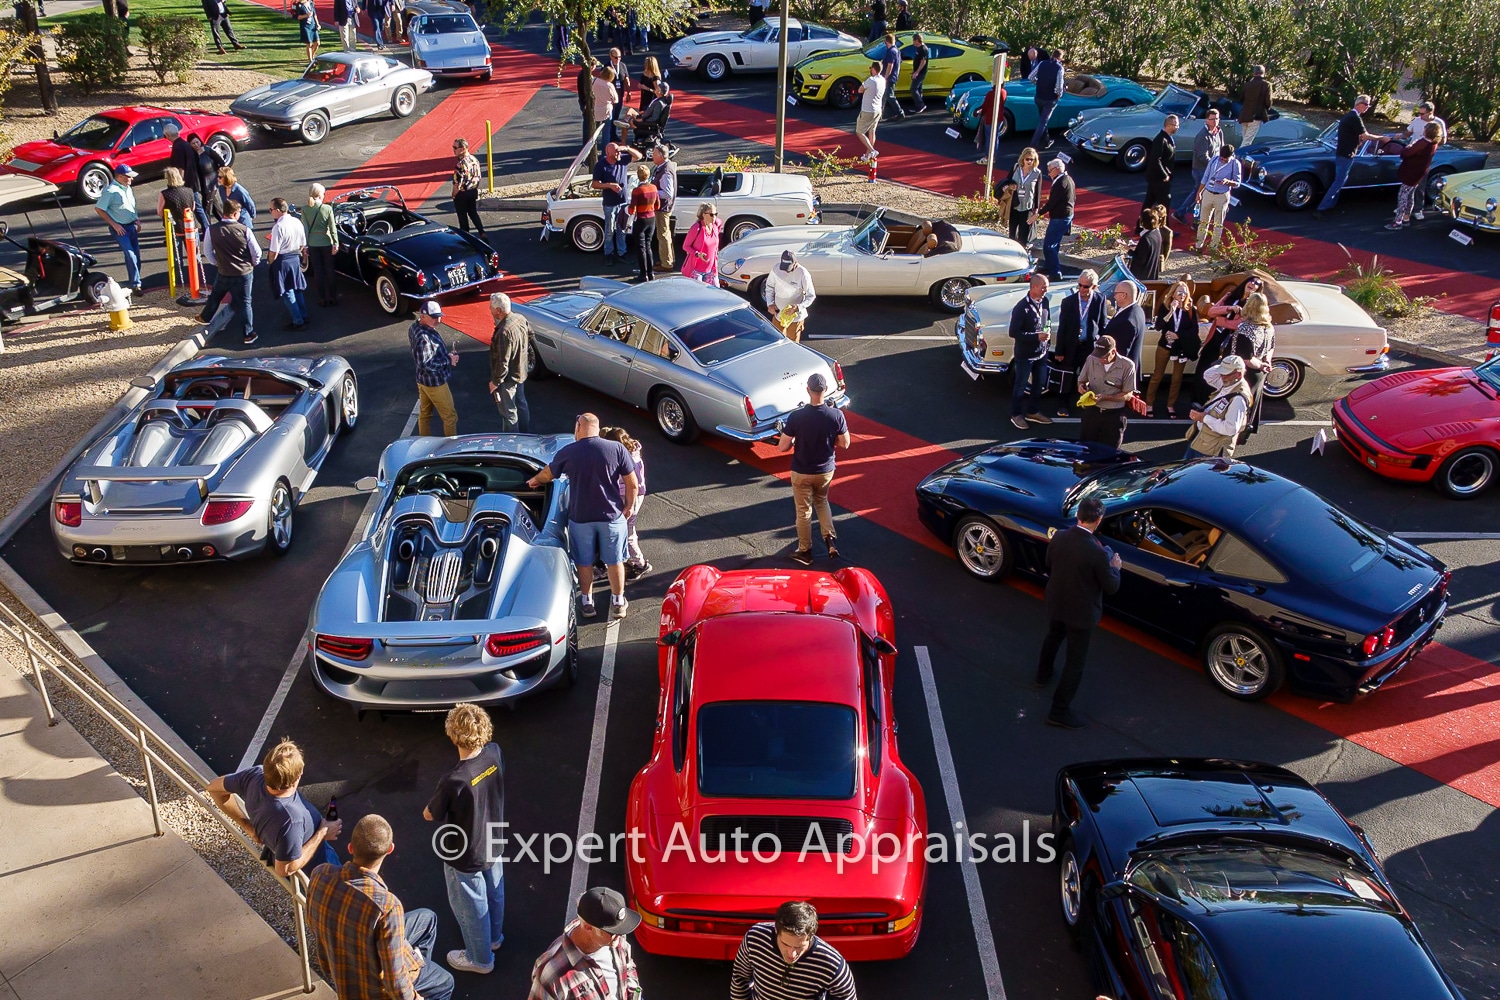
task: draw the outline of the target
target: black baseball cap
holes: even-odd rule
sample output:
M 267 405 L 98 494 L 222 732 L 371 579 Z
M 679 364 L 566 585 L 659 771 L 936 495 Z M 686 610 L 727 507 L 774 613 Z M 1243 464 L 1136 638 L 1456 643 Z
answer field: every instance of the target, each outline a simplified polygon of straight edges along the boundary
M 590 889 L 579 898 L 576 915 L 586 923 L 606 933 L 617 936 L 628 934 L 635 930 L 642 921 L 639 913 L 627 906 L 623 895 L 611 889 L 599 887 Z

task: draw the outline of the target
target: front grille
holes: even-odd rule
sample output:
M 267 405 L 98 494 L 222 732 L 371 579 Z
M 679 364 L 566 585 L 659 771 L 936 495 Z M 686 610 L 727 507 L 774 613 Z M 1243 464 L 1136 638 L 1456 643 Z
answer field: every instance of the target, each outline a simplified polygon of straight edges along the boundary
M 448 549 L 436 554 L 429 563 L 425 592 L 427 605 L 450 605 L 456 596 L 463 568 L 463 555 L 460 550 Z
M 763 838 L 758 851 L 763 855 L 777 851 L 821 853 L 825 846 L 831 854 L 841 848 L 844 854 L 852 853 L 854 847 L 852 822 L 840 819 L 794 816 L 710 816 L 704 818 L 699 828 L 703 849 L 715 852 L 738 849 L 747 853 L 754 848 L 756 837 L 773 836 L 777 843 L 773 849 Z M 734 838 L 737 831 L 742 833 L 737 845 Z

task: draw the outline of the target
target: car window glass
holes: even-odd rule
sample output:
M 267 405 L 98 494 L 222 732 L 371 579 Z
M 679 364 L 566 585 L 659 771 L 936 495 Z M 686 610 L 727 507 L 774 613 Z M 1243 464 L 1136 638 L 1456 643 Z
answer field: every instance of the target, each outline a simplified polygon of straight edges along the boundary
M 113 148 L 128 127 L 128 123 L 116 118 L 96 115 L 86 119 L 62 134 L 58 140 L 60 144 L 91 151 L 101 151 Z
M 766 42 L 771 35 L 771 28 L 769 22 L 763 22 L 755 28 L 744 35 L 745 40 L 751 42 Z
M 803 30 L 799 27 L 793 27 L 788 29 L 788 43 L 800 42 L 803 38 Z
M 1164 508 L 1141 508 L 1109 517 L 1101 530 L 1103 534 L 1154 555 L 1195 566 L 1202 564 L 1222 534 L 1221 530 L 1197 518 Z
M 882 761 L 884 693 L 882 683 L 882 674 L 879 653 L 874 644 L 862 636 L 861 647 L 867 730 L 866 734 L 869 760 L 872 774 L 879 775 Z
M 674 331 L 699 364 L 707 366 L 719 363 L 785 340 L 760 313 L 745 305 L 686 326 Z
M 1198 96 L 1174 85 L 1169 85 L 1152 103 L 1155 108 L 1165 114 L 1176 114 L 1184 117 L 1190 115 L 1199 102 Z
M 1257 552 L 1236 536 L 1226 534 L 1220 540 L 1207 562 L 1208 568 L 1214 573 L 1246 580 L 1269 583 L 1284 583 L 1287 579 L 1279 570 Z
M 350 82 L 352 77 L 352 67 L 347 63 L 328 61 L 317 61 L 305 71 L 303 79 L 312 82 L 326 84 L 342 84 Z
M 698 785 L 704 795 L 750 797 L 763 799 L 788 798 L 848 799 L 856 790 L 856 720 L 854 708 L 841 704 L 783 701 L 721 701 L 702 706 L 696 714 Z
M 476 24 L 470 16 L 461 14 L 453 15 L 429 15 L 422 18 L 417 31 L 421 35 L 434 35 L 446 33 L 475 32 L 479 30 Z
M 158 117 L 137 123 L 131 130 L 126 140 L 126 145 L 135 146 L 163 138 L 165 125 L 172 120 L 164 117 Z
M 1246 541 L 1278 563 L 1296 566 L 1313 584 L 1328 585 L 1344 581 L 1364 571 L 1387 553 L 1386 541 L 1352 518 L 1308 490 L 1298 488 L 1289 491 L 1256 511 L 1245 523 Z
M 812 24 L 807 26 L 808 37 L 814 39 L 829 39 L 837 37 L 838 33 L 834 30 L 820 25 Z
M 1227 1000 L 1228 995 L 1206 943 L 1192 927 L 1154 904 L 1133 898 L 1129 904 L 1131 928 L 1142 969 L 1154 994 L 1162 1000 Z
M 623 343 L 629 338 L 632 330 L 639 321 L 625 313 L 611 307 L 604 307 L 597 312 L 585 326 L 595 333 Z
M 661 330 L 648 324 L 640 324 L 633 330 L 629 345 L 647 354 L 663 358 L 669 361 L 674 361 L 678 354 L 678 350 Z
M 688 728 L 691 698 L 694 644 L 690 633 L 677 648 L 677 670 L 674 680 L 671 728 L 673 762 L 674 770 L 680 773 L 685 762 L 688 742 Z

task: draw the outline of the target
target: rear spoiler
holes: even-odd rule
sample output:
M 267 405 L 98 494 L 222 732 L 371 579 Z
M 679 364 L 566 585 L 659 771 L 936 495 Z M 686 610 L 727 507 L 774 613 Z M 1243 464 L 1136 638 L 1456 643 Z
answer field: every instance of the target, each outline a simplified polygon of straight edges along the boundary
M 102 502 L 102 493 L 98 484 L 105 482 L 196 482 L 200 499 L 206 499 L 208 495 L 207 481 L 217 473 L 219 465 L 206 466 L 189 466 L 154 468 L 146 467 L 80 466 L 73 469 L 73 475 L 83 481 L 85 491 L 91 503 L 97 504 Z

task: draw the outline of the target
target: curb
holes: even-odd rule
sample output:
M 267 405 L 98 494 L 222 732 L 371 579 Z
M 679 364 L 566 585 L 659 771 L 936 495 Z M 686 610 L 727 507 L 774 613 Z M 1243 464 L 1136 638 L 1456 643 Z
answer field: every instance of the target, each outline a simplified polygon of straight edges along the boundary
M 1477 362 L 1458 354 L 1443 351 L 1414 342 L 1396 338 L 1388 337 L 1388 341 L 1393 352 L 1398 351 L 1409 355 L 1450 365 L 1465 367 L 1471 367 Z

